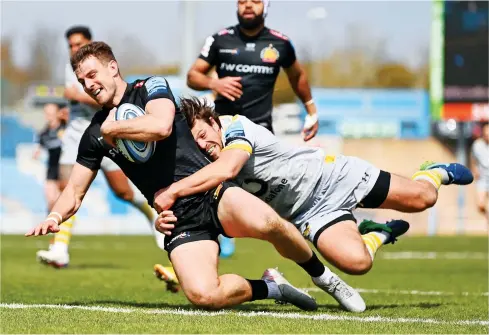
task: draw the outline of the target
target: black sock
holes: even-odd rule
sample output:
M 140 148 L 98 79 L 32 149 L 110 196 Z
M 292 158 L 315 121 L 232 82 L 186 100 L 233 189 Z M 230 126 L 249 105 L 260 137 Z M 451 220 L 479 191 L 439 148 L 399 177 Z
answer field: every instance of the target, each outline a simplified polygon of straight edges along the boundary
M 325 267 L 317 257 L 315 253 L 313 251 L 312 257 L 307 261 L 303 263 L 296 263 L 300 266 L 312 277 L 318 277 L 322 275 L 325 271 Z
M 255 280 L 245 279 L 250 283 L 252 291 L 252 296 L 251 301 L 258 300 L 262 300 L 267 298 L 268 294 L 268 289 L 267 285 L 264 280 Z

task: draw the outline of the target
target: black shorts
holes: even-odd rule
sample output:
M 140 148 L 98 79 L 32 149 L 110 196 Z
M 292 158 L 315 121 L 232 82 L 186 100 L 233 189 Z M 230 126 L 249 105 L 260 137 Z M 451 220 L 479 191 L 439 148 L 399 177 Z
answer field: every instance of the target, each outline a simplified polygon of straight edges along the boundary
M 207 192 L 201 196 L 193 200 L 191 204 L 178 204 L 172 209 L 178 220 L 175 228 L 172 232 L 172 236 L 165 236 L 165 249 L 170 257 L 170 254 L 175 248 L 183 244 L 203 240 L 212 240 L 219 244 L 218 237 L 221 234 L 226 236 L 218 219 L 217 211 L 219 203 L 225 191 L 230 187 L 239 187 L 231 182 L 223 182 L 216 188 Z
M 362 208 L 366 208 L 373 209 L 380 207 L 387 197 L 389 192 L 390 187 L 391 173 L 381 170 L 378 178 L 372 189 L 362 201 Z
M 57 165 L 48 165 L 47 170 L 47 180 L 59 180 L 59 164 L 55 164 Z

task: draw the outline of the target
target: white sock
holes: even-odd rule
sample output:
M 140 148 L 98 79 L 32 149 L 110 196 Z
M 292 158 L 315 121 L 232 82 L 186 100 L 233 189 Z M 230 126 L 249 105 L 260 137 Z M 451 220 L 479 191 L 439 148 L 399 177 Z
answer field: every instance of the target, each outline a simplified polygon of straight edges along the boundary
M 51 246 L 50 250 L 57 252 L 60 251 L 58 252 L 68 253 L 68 244 L 60 242 L 56 242 Z
M 264 280 L 268 288 L 268 294 L 267 299 L 280 299 L 282 296 L 277 284 L 275 281 Z
M 323 274 L 321 276 L 317 277 L 312 277 L 312 279 L 315 284 L 322 283 L 328 285 L 331 283 L 331 280 L 334 275 L 334 274 L 330 269 L 325 266 L 325 270 Z
M 147 203 L 147 201 L 143 194 L 133 185 L 131 183 L 131 188 L 133 189 L 134 195 L 133 199 L 131 200 L 131 204 L 132 203 L 139 208 L 146 205 Z
M 449 177 L 448 173 L 445 169 L 439 168 L 434 168 L 436 169 L 431 169 L 439 173 L 442 177 L 442 184 L 447 185 L 449 181 Z

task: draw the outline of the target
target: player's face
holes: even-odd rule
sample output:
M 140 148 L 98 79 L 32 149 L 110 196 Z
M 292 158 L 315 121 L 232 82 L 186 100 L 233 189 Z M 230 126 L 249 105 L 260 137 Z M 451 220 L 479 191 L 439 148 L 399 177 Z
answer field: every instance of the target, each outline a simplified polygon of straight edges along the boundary
M 79 49 L 85 45 L 90 43 L 90 40 L 86 38 L 81 34 L 79 33 L 75 33 L 77 34 L 72 34 L 68 39 L 69 48 L 70 54 L 70 56 L 73 56 Z
M 238 18 L 241 26 L 245 28 L 253 29 L 263 23 L 263 17 L 264 5 L 261 0 L 238 0 Z
M 114 79 L 118 73 L 118 67 L 116 61 L 111 61 L 106 64 L 94 56 L 90 56 L 79 64 L 75 72 L 79 81 L 82 85 L 86 93 L 91 97 L 99 104 L 103 106 L 111 103 L 115 95 L 116 89 L 116 83 Z
M 221 131 L 219 125 L 212 119 L 210 120 L 211 124 L 208 123 L 201 119 L 197 119 L 192 129 L 192 134 L 200 149 L 206 153 L 213 161 L 218 159 L 223 146 L 221 136 Z

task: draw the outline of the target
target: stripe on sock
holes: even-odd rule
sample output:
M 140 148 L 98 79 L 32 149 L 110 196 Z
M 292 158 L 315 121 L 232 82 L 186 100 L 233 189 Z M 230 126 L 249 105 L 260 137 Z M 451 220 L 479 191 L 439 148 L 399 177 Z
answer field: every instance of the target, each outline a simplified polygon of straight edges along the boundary
M 376 252 L 382 244 L 382 242 L 379 237 L 375 235 L 375 231 L 361 236 L 373 261 Z
M 414 174 L 412 178 L 412 179 L 416 181 L 420 180 L 424 180 L 429 182 L 438 190 L 440 187 L 442 183 L 442 177 L 440 173 L 436 171 L 430 170 L 428 171 L 419 171 Z

